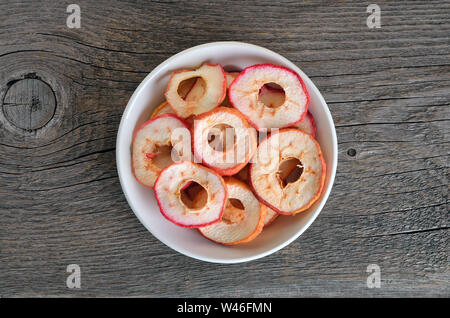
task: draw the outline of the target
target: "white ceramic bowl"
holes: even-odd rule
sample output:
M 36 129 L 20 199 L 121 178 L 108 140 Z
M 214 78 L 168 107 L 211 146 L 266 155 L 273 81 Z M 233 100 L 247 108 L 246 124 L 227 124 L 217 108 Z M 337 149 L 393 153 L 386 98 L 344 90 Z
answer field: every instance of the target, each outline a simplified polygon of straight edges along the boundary
M 337 140 L 333 120 L 326 103 L 319 91 L 310 79 L 294 64 L 280 55 L 262 47 L 240 42 L 215 42 L 194 47 L 183 51 L 166 60 L 157 67 L 145 78 L 132 95 L 123 114 L 117 135 L 116 156 L 119 179 L 126 198 L 130 206 L 143 225 L 157 238 L 171 248 L 185 255 L 208 262 L 225 263 L 235 263 L 248 261 L 260 258 L 275 252 L 284 247 L 300 236 L 311 224 L 321 211 L 329 195 L 334 180 L 337 163 Z M 224 246 L 211 242 L 199 234 L 197 230 L 182 228 L 168 221 L 161 215 L 152 190 L 141 186 L 134 178 L 131 168 L 131 146 L 133 133 L 138 126 L 148 119 L 153 109 L 164 101 L 164 94 L 171 72 L 181 69 L 198 67 L 202 62 L 219 63 L 227 70 L 243 69 L 248 66 L 261 63 L 271 63 L 286 66 L 300 74 L 310 95 L 310 104 L 309 109 L 315 119 L 317 126 L 317 139 L 320 143 L 327 166 L 326 183 L 321 197 L 310 209 L 295 216 L 282 216 L 269 226 L 252 242 L 236 246 Z

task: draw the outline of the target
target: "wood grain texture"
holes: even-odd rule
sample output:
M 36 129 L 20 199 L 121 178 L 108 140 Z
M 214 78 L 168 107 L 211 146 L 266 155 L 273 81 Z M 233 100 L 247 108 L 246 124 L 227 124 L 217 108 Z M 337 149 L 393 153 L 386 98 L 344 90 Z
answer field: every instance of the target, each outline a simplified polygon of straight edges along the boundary
M 10 82 L 5 93 L 2 104 L 3 106 L 2 110 L 7 120 L 16 127 L 27 130 L 33 130 L 41 128 L 51 120 L 55 111 L 56 106 L 56 102 L 53 91 L 49 85 L 37 78 L 25 78 Z
M 66 3 L 58 1 L 0 1 L 0 98 L 4 96 L 10 82 L 34 73 L 53 89 L 57 106 L 51 120 L 41 128 L 21 131 L 0 114 L 0 296 L 255 296 L 259 297 L 278 296 L 393 296 L 450 296 L 448 252 L 448 181 L 450 105 L 450 3 L 446 1 L 379 1 L 382 27 L 368 30 L 366 8 L 369 3 L 358 1 L 232 1 L 75 1 L 81 8 L 81 29 L 66 28 Z M 134 89 L 151 70 L 171 55 L 194 45 L 221 40 L 245 41 L 266 47 L 283 55 L 298 65 L 315 83 L 325 97 L 336 124 L 339 144 L 339 162 L 335 185 L 325 207 L 315 222 L 299 239 L 275 254 L 249 263 L 233 265 L 208 264 L 181 255 L 171 250 L 147 232 L 127 205 L 118 181 L 115 163 L 115 139 L 121 115 Z M 82 288 L 74 291 L 66 287 L 66 266 L 72 263 L 80 264 L 82 273 Z M 368 289 L 366 268 L 371 262 L 381 266 L 381 289 Z M 355 150 L 355 156 L 347 155 L 350 148 Z

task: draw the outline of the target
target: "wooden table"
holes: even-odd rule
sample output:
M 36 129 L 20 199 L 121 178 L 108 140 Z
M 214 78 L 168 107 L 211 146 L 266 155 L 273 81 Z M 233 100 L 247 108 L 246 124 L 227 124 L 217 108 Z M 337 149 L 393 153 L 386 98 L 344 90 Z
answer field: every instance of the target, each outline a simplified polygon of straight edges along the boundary
M 448 171 L 450 108 L 450 3 L 446 1 L 377 2 L 381 9 L 381 28 L 369 28 L 366 23 L 368 2 L 342 1 L 331 4 L 327 1 L 191 1 L 75 1 L 81 7 L 81 28 L 67 28 L 67 2 L 14 0 L 0 2 L 0 226 L 0 296 L 256 296 L 260 297 L 279 296 L 450 296 L 448 257 Z M 245 41 L 263 46 L 280 53 L 298 65 L 315 83 L 325 97 L 335 122 L 339 141 L 339 162 L 335 184 L 326 206 L 311 227 L 291 245 L 270 256 L 244 264 L 220 265 L 202 262 L 178 254 L 157 240 L 142 226 L 129 207 L 119 185 L 115 162 L 115 141 L 120 118 L 129 98 L 142 79 L 156 66 L 170 56 L 186 48 L 207 42 L 224 40 Z M 69 289 L 66 285 L 68 263 L 81 266 L 81 289 Z M 377 264 L 381 270 L 381 288 L 367 288 L 368 264 Z

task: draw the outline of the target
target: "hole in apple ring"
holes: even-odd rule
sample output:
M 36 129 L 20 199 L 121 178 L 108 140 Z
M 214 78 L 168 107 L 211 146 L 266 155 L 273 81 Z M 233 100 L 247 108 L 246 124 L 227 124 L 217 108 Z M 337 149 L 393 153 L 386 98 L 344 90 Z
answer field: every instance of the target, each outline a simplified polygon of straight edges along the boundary
M 285 100 L 285 92 L 283 88 L 279 85 L 275 83 L 271 82 L 262 86 L 259 91 L 258 96 L 258 101 L 262 103 L 267 107 L 272 108 L 277 108 L 284 104 Z
M 206 90 L 206 84 L 205 80 L 201 77 L 193 77 L 182 81 L 181 82 L 178 87 L 177 92 L 180 97 L 184 100 L 191 100 L 200 99 L 204 94 Z
M 228 224 L 236 224 L 241 222 L 244 218 L 245 207 L 244 206 L 240 200 L 235 198 L 230 198 L 227 200 L 226 207 L 224 213 L 222 217 L 222 221 Z
M 181 191 L 180 191 L 182 203 L 190 210 L 199 210 L 203 208 L 206 204 L 207 200 L 207 192 L 205 188 L 198 183 L 194 181 L 187 181 L 183 186 Z
M 234 127 L 227 124 L 219 124 L 212 127 L 208 132 L 208 140 L 209 146 L 213 149 L 217 151 L 221 151 L 225 152 L 232 149 L 236 144 L 236 135 Z
M 286 160 L 282 161 L 277 172 L 278 178 L 282 188 L 285 188 L 288 184 L 296 182 L 301 176 L 303 172 L 303 166 L 300 160 L 296 158 L 291 158 Z
M 146 155 L 147 159 L 151 159 L 153 164 L 161 170 L 173 163 L 172 157 L 171 156 L 172 146 L 166 145 L 156 145 L 156 146 L 151 153 L 146 153 Z

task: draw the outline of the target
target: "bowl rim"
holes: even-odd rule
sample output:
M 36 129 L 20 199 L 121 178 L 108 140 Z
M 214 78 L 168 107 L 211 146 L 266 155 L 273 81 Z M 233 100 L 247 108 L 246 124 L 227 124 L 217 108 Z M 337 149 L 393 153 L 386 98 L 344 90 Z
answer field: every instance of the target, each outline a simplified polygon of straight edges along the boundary
M 245 42 L 233 41 L 219 41 L 215 42 L 210 42 L 191 47 L 171 56 L 162 62 L 149 73 L 145 77 L 134 91 L 127 104 L 122 114 L 116 138 L 116 164 L 120 185 L 127 202 L 131 209 L 142 225 L 156 238 L 168 247 L 186 256 L 203 261 L 213 263 L 228 264 L 241 263 L 259 259 L 274 253 L 289 245 L 308 229 L 320 213 L 327 201 L 334 183 L 338 159 L 338 147 L 336 131 L 332 116 L 327 104 L 319 90 L 308 76 L 298 67 L 292 62 L 283 56 L 273 51 L 263 47 Z M 136 211 L 134 204 L 127 192 L 125 184 L 123 180 L 125 171 L 121 170 L 120 159 L 120 153 L 121 151 L 120 142 L 125 120 L 128 116 L 137 97 L 147 82 L 158 73 L 166 65 L 178 57 L 192 51 L 204 48 L 223 45 L 227 45 L 244 46 L 263 51 L 271 55 L 276 57 L 285 63 L 293 66 L 294 71 L 298 73 L 308 84 L 318 98 L 321 104 L 325 106 L 324 110 L 331 125 L 331 134 L 333 155 L 331 159 L 331 170 L 328 184 L 324 191 L 321 201 L 310 218 L 307 220 L 306 224 L 287 240 L 270 249 L 251 256 L 232 258 L 234 259 L 223 259 L 216 257 L 205 257 L 190 253 L 187 251 L 171 245 L 162 237 L 155 234 Z

